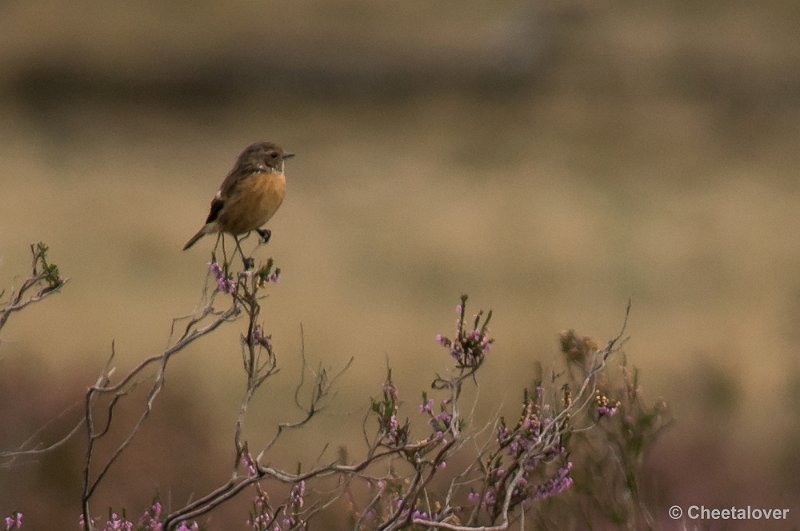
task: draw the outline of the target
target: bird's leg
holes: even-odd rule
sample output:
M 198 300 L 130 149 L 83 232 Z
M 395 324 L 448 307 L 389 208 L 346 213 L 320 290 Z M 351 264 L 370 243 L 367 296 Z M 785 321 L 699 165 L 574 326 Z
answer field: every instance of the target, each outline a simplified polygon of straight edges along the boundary
M 223 256 L 223 260 L 225 264 L 226 272 L 227 270 L 228 264 L 228 260 L 227 253 L 225 245 L 225 240 L 224 236 L 222 232 L 220 232 L 218 236 L 218 242 L 221 241 L 222 250 Z
M 212 251 L 212 261 L 216 262 L 216 252 L 220 244 L 220 242 L 222 238 L 222 234 L 220 231 L 217 236 L 216 242 Z M 223 256 L 224 254 L 224 241 L 223 239 Z
M 256 229 L 256 231 L 260 237 L 260 243 L 262 244 L 266 244 L 269 242 L 271 235 L 271 230 L 269 229 Z
M 242 258 L 243 262 L 243 266 L 246 272 L 254 268 L 254 259 L 251 257 L 245 257 L 242 248 L 241 250 L 240 242 L 238 236 L 233 235 L 236 242 L 236 246 Z

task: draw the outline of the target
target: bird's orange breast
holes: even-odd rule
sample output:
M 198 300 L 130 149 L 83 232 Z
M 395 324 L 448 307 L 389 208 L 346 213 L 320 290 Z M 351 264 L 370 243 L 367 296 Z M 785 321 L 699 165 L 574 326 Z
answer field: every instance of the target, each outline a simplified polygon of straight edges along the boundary
M 285 175 L 280 172 L 267 172 L 248 176 L 241 180 L 230 192 L 229 198 L 225 198 L 225 202 L 217 221 L 222 230 L 235 235 L 239 235 L 261 227 L 274 215 L 284 199 L 286 187 Z

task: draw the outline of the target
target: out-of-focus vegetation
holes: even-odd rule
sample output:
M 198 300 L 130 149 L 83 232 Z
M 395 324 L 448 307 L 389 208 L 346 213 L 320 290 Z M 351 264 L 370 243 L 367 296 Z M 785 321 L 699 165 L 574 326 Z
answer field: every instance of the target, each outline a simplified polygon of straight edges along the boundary
M 493 410 L 518 398 L 505 393 L 532 382 L 535 364 L 555 365 L 558 330 L 574 327 L 599 338 L 614 334 L 629 297 L 633 303 L 629 325 L 631 362 L 642 370 L 648 396 L 664 395 L 677 419 L 656 446 L 642 493 L 658 520 L 671 504 L 765 504 L 800 511 L 796 450 L 800 438 L 797 348 L 800 299 L 799 179 L 800 77 L 799 10 L 791 1 L 623 4 L 610 2 L 467 2 L 455 7 L 434 3 L 240 2 L 147 3 L 122 7 L 99 3 L 24 2 L 0 5 L 0 286 L 14 284 L 30 242 L 46 240 L 71 278 L 69 289 L 8 324 L 0 341 L 0 447 L 12 447 L 80 398 L 116 343 L 119 365 L 129 367 L 165 346 L 172 317 L 190 313 L 202 288 L 211 242 L 183 254 L 179 248 L 205 218 L 208 202 L 241 148 L 254 140 L 272 140 L 299 154 L 287 165 L 288 197 L 271 225 L 269 252 L 283 269 L 283 278 L 263 306 L 286 377 L 260 399 L 263 425 L 251 424 L 254 436 L 285 417 L 299 363 L 301 322 L 308 358 L 335 365 L 355 355 L 354 368 L 342 379 L 337 404 L 315 427 L 319 436 L 297 438 L 276 454 L 315 458 L 321 439 L 337 443 L 359 440 L 360 426 L 349 421 L 363 409 L 364 382 L 379 382 L 389 358 L 400 388 L 424 387 L 416 368 L 433 364 L 442 303 L 464 291 L 497 314 L 496 345 L 480 386 Z M 226 435 L 238 401 L 238 328 L 230 327 L 177 362 L 163 398 L 171 405 L 155 413 L 139 444 L 195 455 L 168 465 L 131 460 L 110 504 L 146 507 L 156 487 L 163 498 L 186 476 L 212 486 L 228 464 Z M 77 521 L 79 450 L 78 445 L 0 475 L 0 511 L 21 509 L 37 499 L 41 517 Z

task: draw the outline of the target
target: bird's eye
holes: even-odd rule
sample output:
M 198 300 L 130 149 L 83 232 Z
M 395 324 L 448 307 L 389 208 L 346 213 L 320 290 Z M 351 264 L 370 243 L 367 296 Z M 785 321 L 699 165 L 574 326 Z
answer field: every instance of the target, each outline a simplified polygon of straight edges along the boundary
M 278 158 L 278 153 L 276 152 L 271 152 L 270 155 L 271 158 L 274 159 Z

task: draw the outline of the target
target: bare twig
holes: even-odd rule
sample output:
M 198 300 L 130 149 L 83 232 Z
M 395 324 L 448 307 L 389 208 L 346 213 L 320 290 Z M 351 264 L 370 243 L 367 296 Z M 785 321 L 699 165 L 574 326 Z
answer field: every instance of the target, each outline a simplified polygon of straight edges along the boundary
M 217 311 L 212 308 L 213 296 L 197 317 L 192 317 L 180 336 L 160 354 L 146 358 L 124 376 L 119 383 L 111 385 L 111 377 L 114 371 L 111 365 L 115 355 L 115 350 L 112 343 L 112 352 L 108 364 L 94 385 L 88 389 L 85 398 L 84 424 L 86 428 L 87 446 L 83 473 L 82 502 L 82 512 L 85 530 L 94 529 L 91 517 L 90 500 L 114 464 L 131 444 L 151 412 L 157 397 L 163 388 L 168 364 L 172 356 L 183 350 L 193 342 L 211 333 L 224 323 L 236 318 L 242 309 L 235 299 L 225 311 Z M 138 384 L 138 379 L 148 367 L 156 365 L 156 376 L 147 393 L 144 409 L 129 430 L 127 435 L 102 465 L 93 478 L 91 474 L 95 458 L 94 451 L 97 443 L 107 435 L 113 421 L 113 415 L 115 408 L 124 397 L 128 396 Z M 106 409 L 106 422 L 97 430 L 95 419 L 95 405 L 97 397 L 104 395 L 114 395 Z M 202 326 L 198 326 L 207 316 L 213 316 L 213 320 Z

